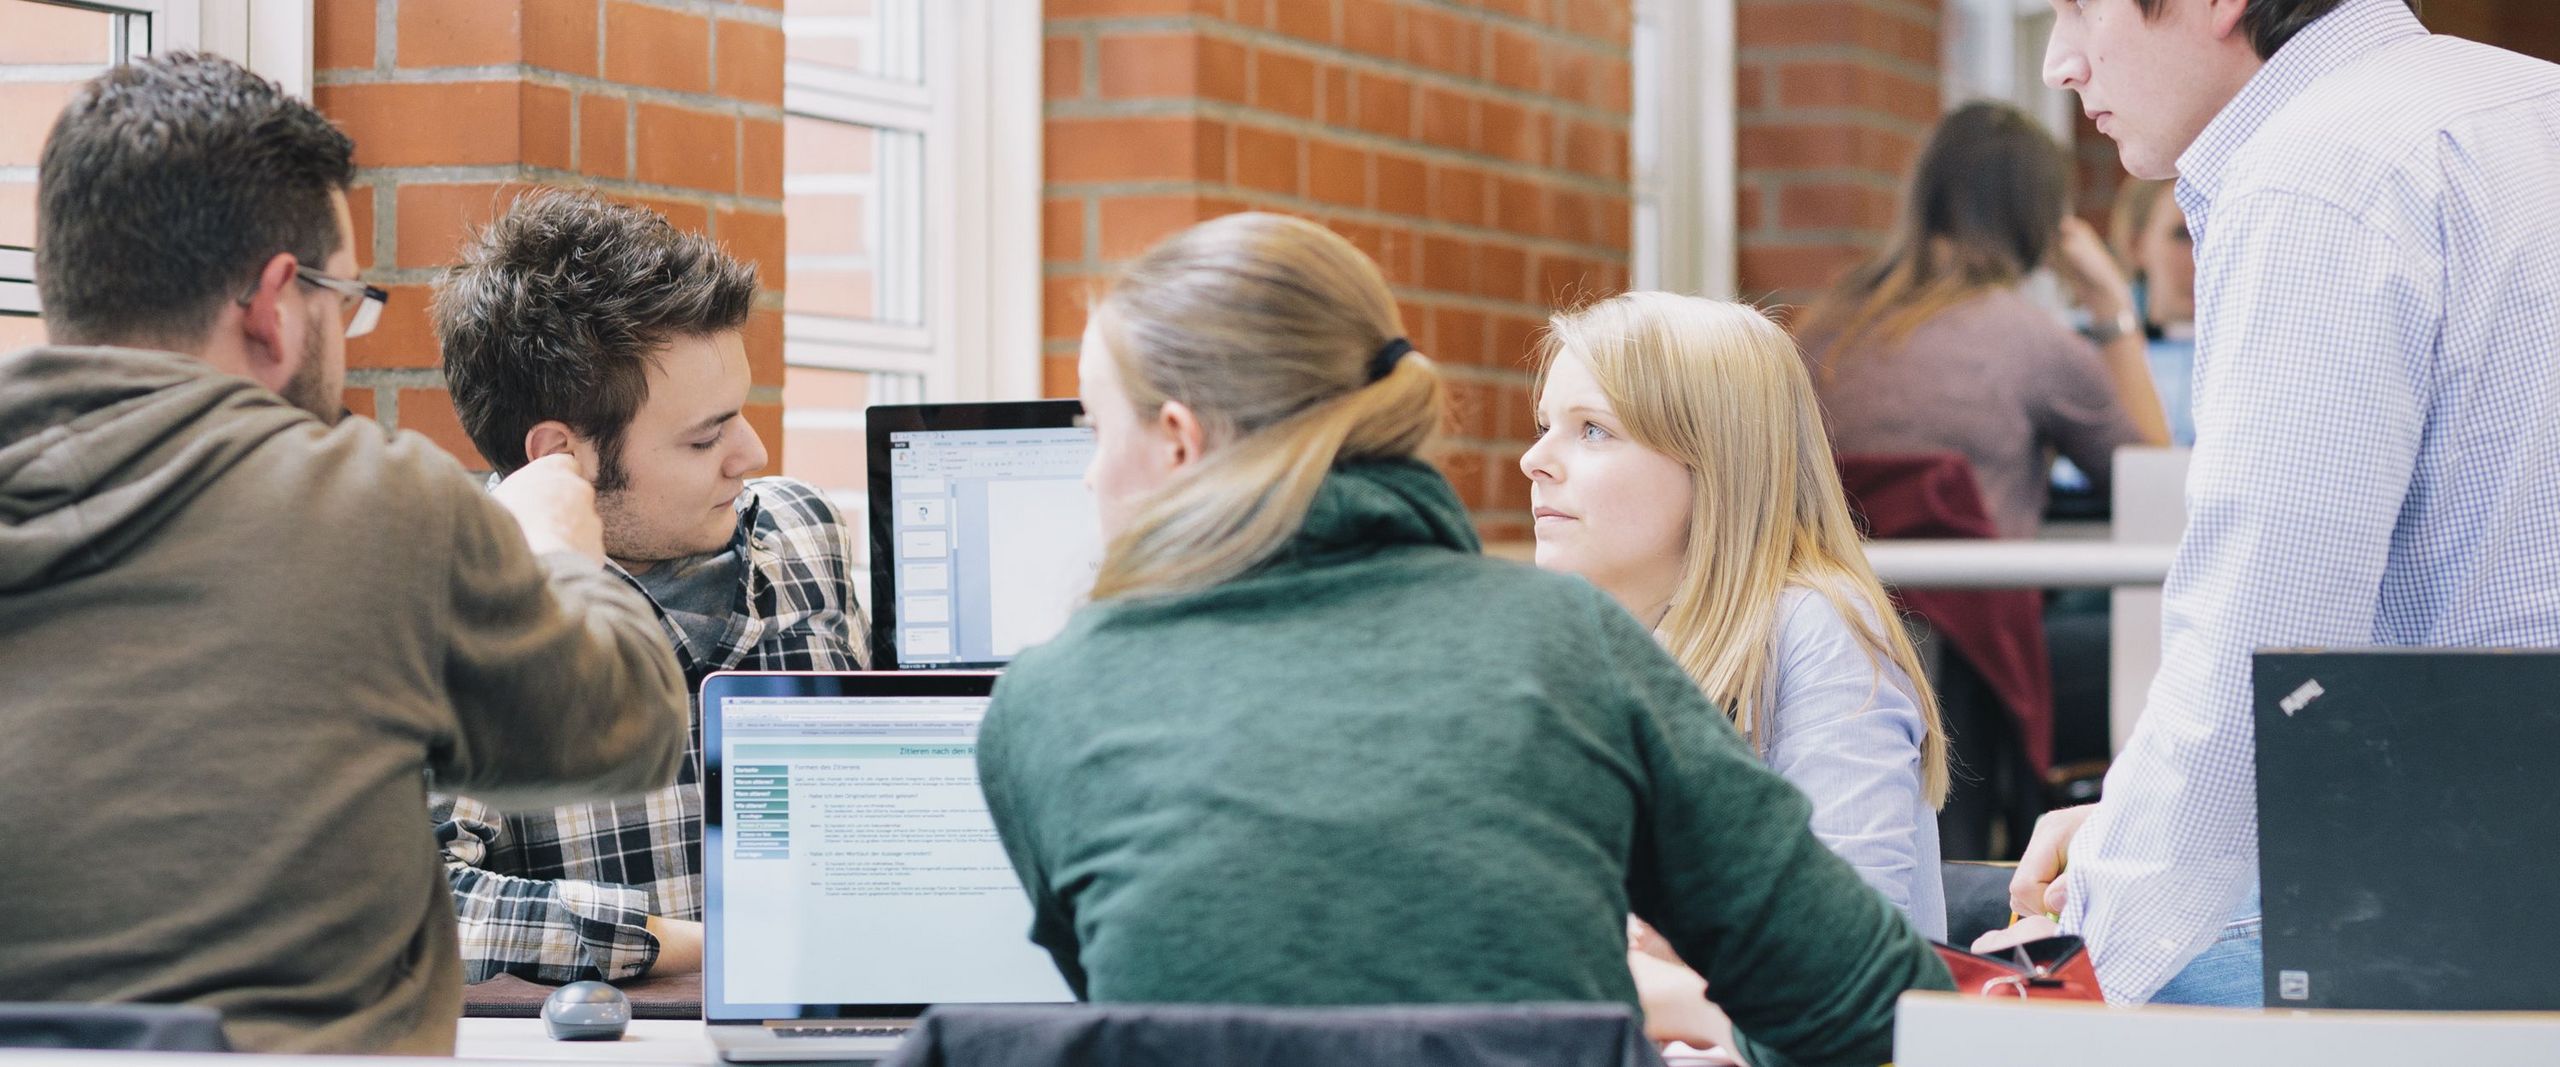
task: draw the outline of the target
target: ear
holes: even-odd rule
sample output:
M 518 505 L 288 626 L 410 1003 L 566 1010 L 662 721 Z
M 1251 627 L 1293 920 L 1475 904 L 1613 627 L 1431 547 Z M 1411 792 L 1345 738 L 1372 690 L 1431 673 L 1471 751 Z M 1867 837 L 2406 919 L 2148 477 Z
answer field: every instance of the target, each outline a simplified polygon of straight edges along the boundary
M 1205 432 L 1195 412 L 1182 402 L 1167 400 L 1158 412 L 1158 429 L 1169 450 L 1167 471 L 1175 471 L 1199 461 L 1205 454 Z
M 297 260 L 289 253 L 279 253 L 266 262 L 257 275 L 256 288 L 250 293 L 241 318 L 249 376 L 263 386 L 279 392 L 293 378 L 305 353 L 302 332 L 310 327 L 283 308 L 284 293 L 296 283 Z
M 528 428 L 524 443 L 525 455 L 528 462 L 557 454 L 569 454 L 577 461 L 583 474 L 591 479 L 596 475 L 597 459 L 593 445 L 559 420 L 546 420 Z
M 2248 0 L 2208 0 L 2207 20 L 2214 39 L 2228 41 L 2239 31 L 2240 22 L 2248 4 Z

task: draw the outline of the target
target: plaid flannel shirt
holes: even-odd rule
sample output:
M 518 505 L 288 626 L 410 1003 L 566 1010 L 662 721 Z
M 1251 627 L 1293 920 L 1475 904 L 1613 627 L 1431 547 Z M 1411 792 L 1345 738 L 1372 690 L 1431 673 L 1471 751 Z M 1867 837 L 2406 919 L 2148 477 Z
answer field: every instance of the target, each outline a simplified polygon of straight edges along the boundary
M 574 805 L 534 813 L 502 813 L 467 797 L 435 796 L 432 813 L 457 904 L 466 983 L 507 974 L 542 982 L 628 978 L 644 973 L 657 957 L 658 943 L 644 928 L 650 915 L 698 921 L 702 914 L 703 821 L 700 682 L 720 670 L 861 670 L 867 630 L 854 594 L 854 531 L 821 492 L 798 481 L 768 477 L 751 481 L 740 497 L 736 546 L 745 562 L 744 612 L 736 615 L 714 648 L 694 647 L 662 609 L 659 616 L 695 697 L 690 747 L 678 784 L 632 800 Z

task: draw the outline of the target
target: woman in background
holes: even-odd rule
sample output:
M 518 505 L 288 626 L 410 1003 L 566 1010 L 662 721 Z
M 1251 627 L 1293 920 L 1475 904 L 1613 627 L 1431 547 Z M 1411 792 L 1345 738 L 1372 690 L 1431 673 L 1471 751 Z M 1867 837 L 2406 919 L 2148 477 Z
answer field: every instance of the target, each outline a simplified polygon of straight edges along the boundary
M 2132 297 L 2147 340 L 2146 354 L 2173 442 L 2186 447 L 2195 442 L 2191 400 L 2195 348 L 2194 311 L 2195 252 L 2182 210 L 2172 195 L 2174 182 L 2128 178 L 2119 192 L 2112 215 L 2110 236 L 2121 265 L 2132 278 Z
M 2007 105 L 1975 102 L 1949 115 L 1934 133 L 1917 166 L 1899 238 L 1885 255 L 1850 272 L 1816 303 L 1800 331 L 1836 449 L 1842 453 L 1956 452 L 1968 458 L 1997 531 L 2004 537 L 2031 537 L 2041 523 L 2056 451 L 2087 473 L 2097 494 L 2108 492 L 2114 449 L 2127 444 L 2165 445 L 2170 438 L 2152 382 L 2129 286 L 2096 231 L 2065 214 L 2064 158 L 2058 145 L 2026 115 Z M 2020 291 L 2028 276 L 2049 261 L 2091 319 L 2097 345 L 2075 334 L 2058 316 Z
M 999 684 L 979 742 L 980 779 L 999 833 L 1034 908 L 1033 932 L 1079 996 L 1095 1001 L 1332 1004 L 1638 1001 L 1626 959 L 1625 916 L 1640 916 L 1712 979 L 1751 1062 L 1874 1063 L 1890 1057 L 1893 999 L 1908 987 L 1946 988 L 1947 973 L 1911 927 L 1809 832 L 1806 801 L 1767 769 L 1643 628 L 1587 583 L 1484 558 L 1457 494 L 1420 455 L 1446 414 L 1439 374 L 1403 340 L 1394 297 L 1374 264 L 1329 230 L 1284 215 L 1238 214 L 1198 224 L 1133 263 L 1094 310 L 1079 364 L 1080 392 L 1097 439 L 1090 472 L 1108 546 L 1091 600 L 1059 637 L 1018 657 Z

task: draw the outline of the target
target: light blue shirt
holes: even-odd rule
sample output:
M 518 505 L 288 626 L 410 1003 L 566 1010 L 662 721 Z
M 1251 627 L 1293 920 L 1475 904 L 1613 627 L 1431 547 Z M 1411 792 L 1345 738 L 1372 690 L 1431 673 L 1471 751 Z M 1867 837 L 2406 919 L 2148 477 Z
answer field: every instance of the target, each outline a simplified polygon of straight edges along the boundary
M 1774 659 L 1774 700 L 1764 758 L 1769 767 L 1807 795 L 1813 803 L 1811 828 L 1819 840 L 1908 916 L 1922 936 L 1943 942 L 1948 933 L 1936 816 L 1923 797 L 1921 755 L 1925 729 L 1910 680 L 1888 660 L 1873 656 L 1829 599 L 1801 586 L 1783 594 Z
M 2104 803 L 2074 840 L 2065 928 L 2085 935 L 2110 1001 L 2143 1002 L 2205 946 L 2253 888 L 2257 851 L 2250 653 L 2271 646 L 2560 646 L 2560 176 L 2560 67 L 2425 31 L 2401 0 L 2349 0 L 2284 46 L 2182 156 L 2177 194 L 2196 239 L 2198 266 L 2197 440 L 2186 495 L 2189 524 L 2165 586 L 2162 663 L 2136 731 L 2106 779 Z

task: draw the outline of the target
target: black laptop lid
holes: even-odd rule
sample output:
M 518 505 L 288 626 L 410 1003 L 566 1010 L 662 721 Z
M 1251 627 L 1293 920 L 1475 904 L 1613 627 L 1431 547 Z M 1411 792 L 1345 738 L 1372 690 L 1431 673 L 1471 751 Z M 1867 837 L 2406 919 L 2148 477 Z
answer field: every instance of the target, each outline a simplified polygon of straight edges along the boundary
M 2267 1006 L 2423 1010 L 2560 1010 L 2560 918 L 2547 903 L 2560 880 L 2560 652 L 2406 650 L 2260 653 L 2254 672 Z

